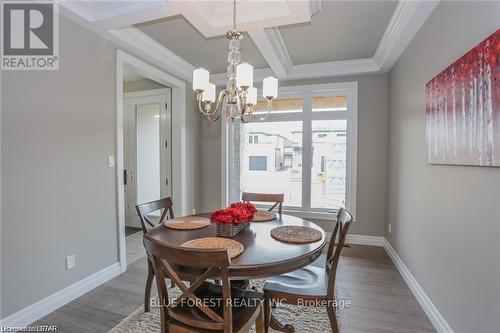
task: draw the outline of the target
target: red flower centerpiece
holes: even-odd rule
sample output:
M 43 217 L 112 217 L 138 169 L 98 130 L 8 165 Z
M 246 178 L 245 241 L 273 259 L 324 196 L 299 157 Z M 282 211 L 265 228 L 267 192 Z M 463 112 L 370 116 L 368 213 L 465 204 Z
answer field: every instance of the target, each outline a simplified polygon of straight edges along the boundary
M 211 223 L 217 224 L 217 236 L 229 237 L 233 237 L 240 231 L 249 225 L 249 221 L 253 219 L 254 215 L 257 211 L 256 207 L 251 202 L 237 202 L 232 204 L 227 208 L 221 209 L 214 212 L 210 217 Z

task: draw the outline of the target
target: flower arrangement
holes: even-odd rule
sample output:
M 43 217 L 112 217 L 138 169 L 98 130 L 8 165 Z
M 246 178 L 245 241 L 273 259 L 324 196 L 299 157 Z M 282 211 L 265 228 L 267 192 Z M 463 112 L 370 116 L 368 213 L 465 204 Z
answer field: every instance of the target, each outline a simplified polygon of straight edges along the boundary
M 256 207 L 252 203 L 248 202 L 237 202 L 232 204 L 227 208 L 218 210 L 213 213 L 210 218 L 211 223 L 220 224 L 241 224 L 249 221 L 253 219 L 254 215 L 257 211 Z

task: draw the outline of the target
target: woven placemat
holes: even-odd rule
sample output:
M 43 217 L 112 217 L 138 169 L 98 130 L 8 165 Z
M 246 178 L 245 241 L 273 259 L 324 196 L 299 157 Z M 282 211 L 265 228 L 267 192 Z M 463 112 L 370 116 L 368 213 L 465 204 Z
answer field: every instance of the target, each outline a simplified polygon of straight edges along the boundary
M 322 239 L 322 233 L 316 229 L 308 227 L 300 226 L 281 226 L 283 227 L 278 227 L 271 230 L 271 236 L 277 240 L 289 243 L 310 243 L 318 241 Z
M 219 249 L 224 248 L 228 250 L 231 259 L 236 257 L 241 254 L 244 250 L 244 246 L 239 242 L 235 240 L 221 237 L 208 237 L 204 238 L 194 239 L 184 243 L 180 246 L 185 247 L 201 249 Z
M 257 211 L 254 215 L 254 219 L 253 217 L 252 222 L 265 222 L 274 220 L 278 217 L 277 216 L 275 212 L 263 211 Z
M 210 221 L 208 218 L 195 216 L 188 216 L 186 217 L 181 217 L 168 220 L 164 222 L 164 226 L 171 229 L 182 230 L 191 230 L 204 228 L 210 225 Z

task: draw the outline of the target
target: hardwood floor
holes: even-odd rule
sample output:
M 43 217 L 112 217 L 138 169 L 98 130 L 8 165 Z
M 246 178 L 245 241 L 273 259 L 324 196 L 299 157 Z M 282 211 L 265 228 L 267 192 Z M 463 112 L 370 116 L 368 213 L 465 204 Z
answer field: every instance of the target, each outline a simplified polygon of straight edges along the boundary
M 339 311 L 341 332 L 406 332 L 410 333 L 435 332 L 433 327 L 383 248 L 379 247 L 353 245 L 351 248 L 344 249 L 340 262 L 337 280 L 338 300 L 350 300 L 352 306 Z M 76 333 L 91 332 L 106 332 L 142 305 L 143 295 L 147 269 L 145 257 L 129 265 L 128 271 L 43 318 L 32 325 L 57 325 L 60 332 Z M 323 265 L 324 257 L 315 264 Z
M 126 226 L 125 228 L 125 232 L 126 236 L 128 236 L 138 232 L 142 232 L 142 229 L 141 228 L 131 227 Z

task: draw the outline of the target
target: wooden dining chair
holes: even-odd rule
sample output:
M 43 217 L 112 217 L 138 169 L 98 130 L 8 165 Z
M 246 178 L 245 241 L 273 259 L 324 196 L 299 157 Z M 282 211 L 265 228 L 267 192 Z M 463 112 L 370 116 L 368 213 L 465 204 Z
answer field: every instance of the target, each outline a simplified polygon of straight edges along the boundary
M 325 268 L 317 267 L 310 265 L 295 271 L 268 279 L 265 284 L 264 289 L 265 298 L 264 307 L 266 327 L 266 333 L 269 326 L 288 332 L 293 332 L 293 327 L 290 325 L 283 326 L 272 319 L 270 315 L 272 302 L 277 300 L 286 304 L 298 305 L 298 301 L 313 301 L 312 304 L 325 304 L 332 331 L 335 333 L 339 332 L 335 306 L 335 282 L 337 269 L 342 249 L 344 247 L 348 230 L 352 222 L 352 215 L 346 210 L 342 208 L 338 212 L 335 226 L 330 241 L 326 258 L 326 263 Z
M 229 279 L 229 267 L 231 263 L 227 249 L 194 249 L 168 245 L 157 240 L 146 234 L 144 238 L 144 244 L 147 250 L 151 254 L 158 288 L 158 304 L 162 305 L 160 309 L 161 333 L 205 333 L 209 332 L 220 333 L 247 333 L 255 321 L 256 324 L 256 333 L 264 333 L 263 293 L 232 288 Z M 181 267 L 188 267 L 201 272 L 191 282 L 189 287 L 184 283 L 176 270 Z M 176 299 L 169 299 L 165 278 L 171 278 L 181 291 L 181 295 Z M 211 283 L 206 279 L 214 276 L 220 277 L 222 285 Z
M 172 201 L 170 197 L 166 197 L 155 201 L 137 205 L 136 208 L 140 221 L 144 235 L 150 229 L 170 218 L 174 218 L 173 207 Z M 146 251 L 148 259 L 148 272 L 145 291 L 144 302 L 144 311 L 149 313 L 150 305 L 150 300 L 152 283 L 154 278 L 154 271 L 152 262 L 149 253 Z M 161 211 L 159 221 L 155 224 L 148 215 L 157 211 Z
M 277 194 L 257 193 L 243 192 L 242 195 L 242 200 L 245 201 L 269 202 L 271 202 L 275 204 L 269 208 L 268 211 L 272 211 L 277 207 L 278 207 L 278 211 L 281 216 L 282 212 L 282 207 L 284 199 L 284 194 Z

